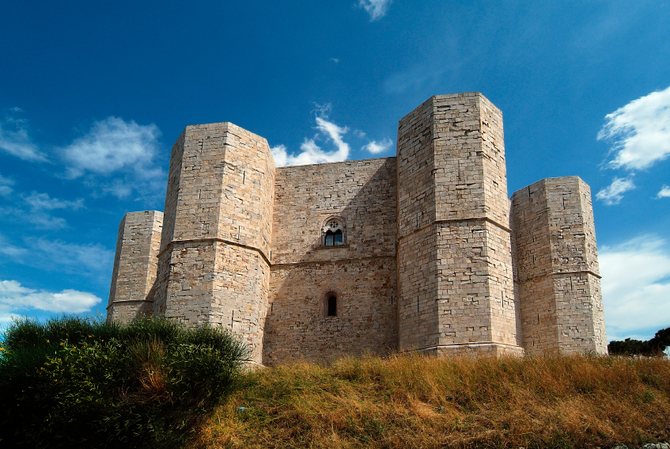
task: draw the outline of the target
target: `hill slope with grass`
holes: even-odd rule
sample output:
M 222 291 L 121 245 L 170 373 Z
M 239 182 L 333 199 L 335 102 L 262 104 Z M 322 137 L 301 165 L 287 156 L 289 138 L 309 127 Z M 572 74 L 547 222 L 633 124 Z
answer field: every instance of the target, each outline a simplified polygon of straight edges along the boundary
M 191 441 L 192 448 L 234 448 L 241 447 L 274 448 L 304 447 L 315 448 L 421 448 L 462 447 L 553 448 L 612 447 L 618 444 L 640 447 L 649 442 L 670 441 L 670 361 L 659 358 L 596 357 L 581 356 L 565 357 L 492 359 L 404 357 L 399 356 L 384 360 L 376 358 L 344 359 L 329 367 L 305 363 L 266 369 L 246 374 L 235 392 L 215 412 L 199 430 L 197 438 Z

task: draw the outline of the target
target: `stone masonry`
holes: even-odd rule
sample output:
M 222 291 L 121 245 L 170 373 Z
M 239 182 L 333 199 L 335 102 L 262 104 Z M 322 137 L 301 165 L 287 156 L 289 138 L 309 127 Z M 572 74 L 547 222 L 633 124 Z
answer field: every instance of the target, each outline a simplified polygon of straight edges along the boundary
M 519 191 L 508 200 L 502 113 L 480 93 L 434 96 L 399 121 L 397 157 L 290 167 L 276 167 L 266 139 L 227 122 L 186 127 L 172 149 L 164 214 L 156 211 L 127 213 L 120 226 L 107 317 L 124 323 L 141 314 L 170 317 L 188 324 L 209 323 L 225 326 L 249 345 L 253 363 L 270 365 L 299 359 L 330 360 L 346 355 L 417 351 L 439 355 L 466 353 L 500 355 L 589 352 L 606 354 L 606 340 L 590 189 L 579 177 L 545 179 Z

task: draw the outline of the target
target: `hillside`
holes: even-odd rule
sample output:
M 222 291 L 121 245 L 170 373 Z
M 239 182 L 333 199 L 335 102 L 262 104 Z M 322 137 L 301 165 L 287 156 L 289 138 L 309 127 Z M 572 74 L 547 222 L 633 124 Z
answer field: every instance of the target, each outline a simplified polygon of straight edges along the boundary
M 452 447 L 558 447 L 613 447 L 619 443 L 637 447 L 649 442 L 670 441 L 670 362 L 666 359 L 573 356 L 568 357 L 489 359 L 442 359 L 398 356 L 387 360 L 376 358 L 344 359 L 329 367 L 305 363 L 266 369 L 244 375 L 241 386 L 201 428 L 191 448 L 277 447 L 345 448 L 361 447 L 384 448 L 404 447 L 423 448 Z

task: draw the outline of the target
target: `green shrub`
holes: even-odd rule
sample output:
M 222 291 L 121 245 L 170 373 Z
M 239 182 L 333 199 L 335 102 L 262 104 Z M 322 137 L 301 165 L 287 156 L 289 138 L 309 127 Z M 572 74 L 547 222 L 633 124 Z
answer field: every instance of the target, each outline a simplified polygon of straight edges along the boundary
M 245 346 L 222 329 L 208 326 L 184 329 L 175 321 L 139 319 L 126 326 L 90 319 L 64 317 L 42 324 L 27 320 L 16 321 L 5 333 L 0 359 L 0 447 L 79 448 L 124 447 L 180 447 L 203 416 L 207 414 L 232 387 L 246 353 Z

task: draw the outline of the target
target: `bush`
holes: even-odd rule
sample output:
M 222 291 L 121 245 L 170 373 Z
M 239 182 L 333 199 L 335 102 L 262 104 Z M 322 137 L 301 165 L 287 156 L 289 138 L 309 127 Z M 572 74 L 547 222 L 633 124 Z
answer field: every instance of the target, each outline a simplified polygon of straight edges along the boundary
M 246 353 L 244 345 L 222 329 L 209 326 L 186 329 L 174 321 L 139 319 L 126 326 L 97 320 L 72 317 L 64 317 L 42 324 L 29 320 L 17 321 L 6 331 L 0 354 L 0 447 L 30 447 L 47 448 L 70 447 L 87 448 L 122 447 L 180 447 L 187 439 L 194 428 L 232 388 Z
M 652 339 L 643 341 L 627 338 L 622 341 L 611 341 L 608 345 L 608 351 L 610 355 L 624 355 L 633 356 L 638 355 L 652 357 L 662 357 L 666 348 L 670 345 L 670 328 L 658 330 Z

